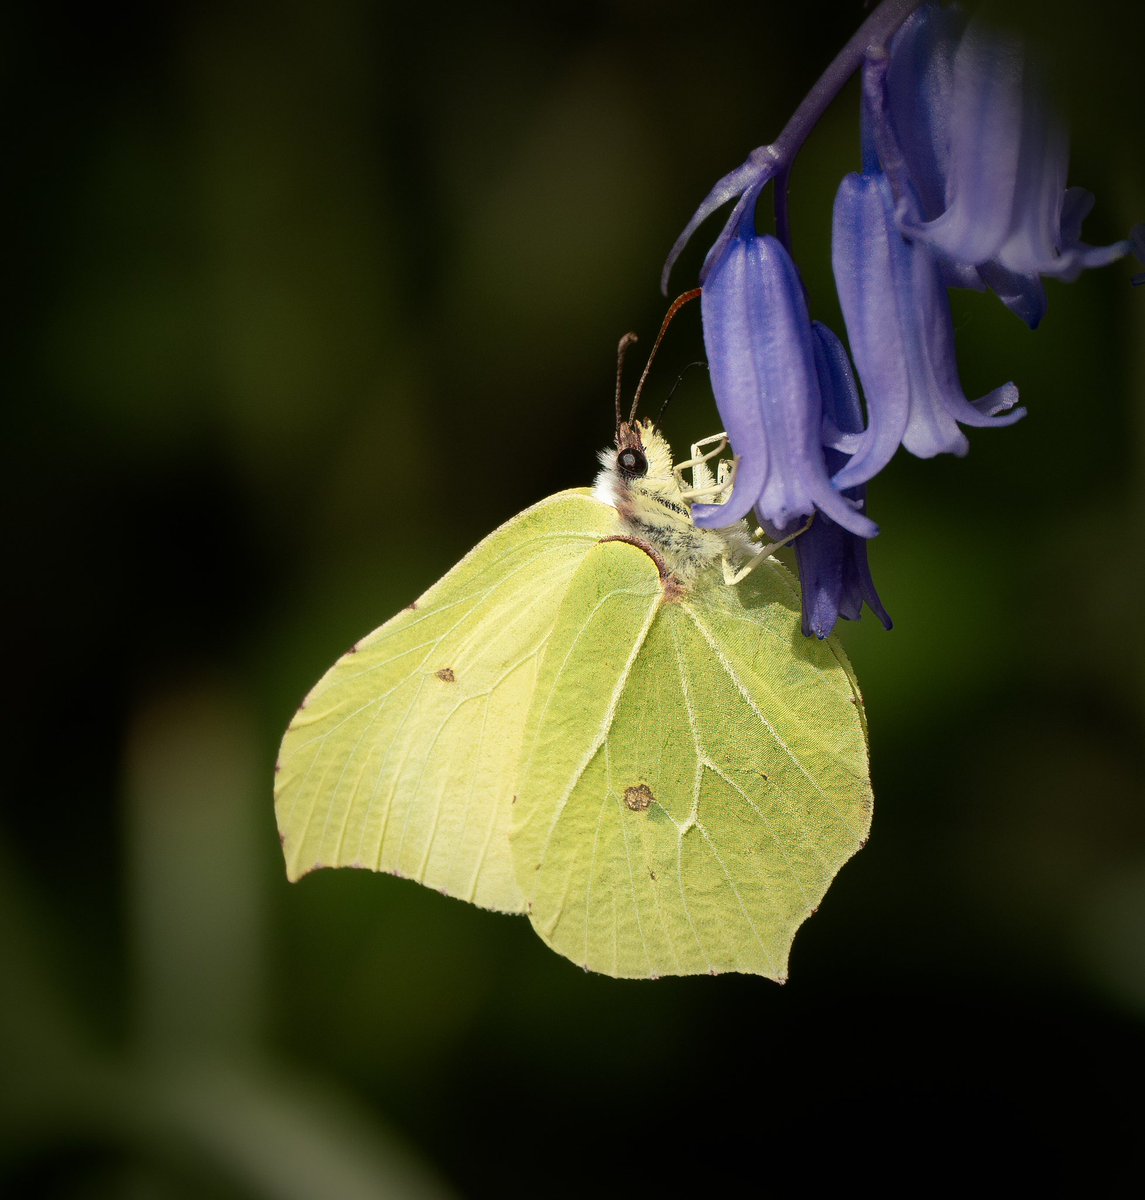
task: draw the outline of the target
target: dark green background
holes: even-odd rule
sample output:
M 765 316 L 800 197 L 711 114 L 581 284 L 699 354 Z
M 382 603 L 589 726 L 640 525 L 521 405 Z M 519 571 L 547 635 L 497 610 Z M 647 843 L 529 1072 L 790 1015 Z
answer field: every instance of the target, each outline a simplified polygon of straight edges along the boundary
M 6 572 L 4 819 L 0 837 L 0 1185 L 14 1195 L 351 1197 L 449 1189 L 464 1195 L 609 1194 L 675 1186 L 754 1190 L 862 1173 L 868 1180 L 982 1178 L 987 1148 L 1025 1181 L 1080 1164 L 1098 1190 L 1131 1178 L 1145 1037 L 1142 585 L 1145 295 L 1125 263 L 1051 290 L 1049 317 L 1033 335 L 989 296 L 959 297 L 956 314 L 963 378 L 972 396 L 1013 378 L 1031 415 L 1013 430 L 974 431 L 968 460 L 895 461 L 872 490 L 874 574 L 897 628 L 887 635 L 869 618 L 843 632 L 868 701 L 877 805 L 872 838 L 796 941 L 788 986 L 735 977 L 628 983 L 587 976 L 545 949 L 523 920 L 490 915 L 389 877 L 333 871 L 285 884 L 270 801 L 276 744 L 300 697 L 345 646 L 419 593 L 489 529 L 552 490 L 589 481 L 610 430 L 614 346 L 630 327 L 648 344 L 665 306 L 656 286 L 665 251 L 711 182 L 775 132 L 863 13 L 859 5 L 627 3 L 392 6 L 330 0 L 320 5 L 121 7 L 108 11 L 26 6 L 8 19 L 3 84 L 10 194 L 3 514 Z M 1090 240 L 1112 240 L 1145 215 L 1140 35 L 1111 0 L 1078 5 L 997 5 L 1044 42 L 1075 135 L 1071 179 L 1098 192 Z M 794 174 L 793 234 L 816 314 L 838 326 L 827 248 L 834 185 L 858 160 L 854 95 L 847 95 L 816 134 Z M 718 427 L 703 371 L 689 372 L 665 420 L 677 449 Z M 681 316 L 651 382 L 650 407 L 702 350 L 696 309 Z M 691 287 L 705 237 L 684 258 L 674 285 Z

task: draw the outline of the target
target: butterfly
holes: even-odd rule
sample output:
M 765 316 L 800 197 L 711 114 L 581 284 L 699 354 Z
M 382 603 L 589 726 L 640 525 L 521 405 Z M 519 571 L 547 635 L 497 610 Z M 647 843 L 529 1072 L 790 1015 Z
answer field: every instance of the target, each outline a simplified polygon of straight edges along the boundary
M 551 495 L 498 527 L 417 600 L 351 647 L 312 688 L 285 734 L 276 771 L 276 813 L 289 878 L 323 867 L 359 867 L 403 876 L 488 909 L 525 914 L 547 945 L 589 971 L 636 978 L 737 971 L 784 981 L 794 932 L 816 908 L 838 870 L 866 841 L 872 810 L 865 715 L 854 674 L 838 642 L 801 636 L 799 585 L 743 521 L 723 530 L 698 529 L 691 518 L 692 501 L 721 502 L 734 486 L 734 464 L 716 460 L 728 445 L 722 435 L 700 442 L 680 466 L 654 423 L 619 419 L 615 445 L 602 452 L 595 486 Z

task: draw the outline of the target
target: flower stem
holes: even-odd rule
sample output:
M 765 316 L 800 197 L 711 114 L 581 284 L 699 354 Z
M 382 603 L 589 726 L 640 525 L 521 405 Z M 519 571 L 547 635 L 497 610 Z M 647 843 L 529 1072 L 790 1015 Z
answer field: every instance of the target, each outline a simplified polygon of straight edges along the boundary
M 862 64 L 871 48 L 884 46 L 913 12 L 923 4 L 924 0 L 883 0 L 838 53 L 800 104 L 782 131 L 769 148 L 774 159 L 779 165 L 779 176 L 776 181 L 775 200 L 779 238 L 787 247 L 786 194 L 791 165 L 796 155 L 831 103 Z
M 835 57 L 794 113 L 774 143 L 753 149 L 746 161 L 723 177 L 707 195 L 671 248 L 661 273 L 661 289 L 667 296 L 669 277 L 677 258 L 700 224 L 727 201 L 737 197 L 736 206 L 704 262 L 700 277 L 702 283 L 711 264 L 720 258 L 731 239 L 746 226 L 753 235 L 756 202 L 765 185 L 774 181 L 777 240 L 791 253 L 788 189 L 793 160 L 826 109 L 871 52 L 884 47 L 899 28 L 926 0 L 883 0 Z

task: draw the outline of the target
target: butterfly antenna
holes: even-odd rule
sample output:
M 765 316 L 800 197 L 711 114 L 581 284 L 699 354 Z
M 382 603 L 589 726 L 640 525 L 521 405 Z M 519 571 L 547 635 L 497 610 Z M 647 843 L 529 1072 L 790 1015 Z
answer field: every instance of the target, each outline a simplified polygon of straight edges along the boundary
M 621 396 L 623 366 L 628 348 L 639 339 L 635 333 L 629 332 L 622 337 L 619 343 L 617 353 L 616 390 L 615 394 L 616 430 L 618 435 L 622 423 Z
M 656 419 L 656 424 L 661 426 L 664 414 L 669 403 L 680 386 L 687 371 L 694 368 L 708 368 L 708 363 L 703 360 L 697 360 L 688 364 L 682 369 L 664 401 Z
M 637 386 L 629 419 L 629 424 L 634 420 L 641 395 L 654 358 L 671 322 L 680 308 L 701 295 L 702 289 L 696 288 L 679 296 L 671 305 L 663 321 L 658 335 L 650 353 L 645 367 Z

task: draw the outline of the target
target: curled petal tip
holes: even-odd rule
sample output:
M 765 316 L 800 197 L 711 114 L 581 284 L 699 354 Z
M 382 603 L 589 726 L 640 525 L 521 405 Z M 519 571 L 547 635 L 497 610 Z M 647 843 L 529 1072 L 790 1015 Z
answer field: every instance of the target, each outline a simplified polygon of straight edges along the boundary
M 1004 416 L 1005 423 L 1012 424 L 1027 414 L 1025 408 L 1015 408 L 1019 400 L 1019 390 L 1013 382 L 1008 382 L 988 394 L 972 402 L 972 407 L 985 418 L 990 418 L 992 423 L 998 423 L 997 418 Z

